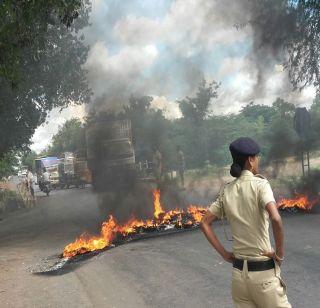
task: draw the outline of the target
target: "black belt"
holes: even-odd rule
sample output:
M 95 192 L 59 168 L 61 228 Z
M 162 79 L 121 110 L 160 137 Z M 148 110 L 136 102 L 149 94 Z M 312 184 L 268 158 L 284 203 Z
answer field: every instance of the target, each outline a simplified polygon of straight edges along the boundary
M 247 261 L 248 269 L 248 271 L 262 271 L 269 270 L 275 268 L 275 264 L 273 259 L 270 259 L 266 261 Z M 233 263 L 233 267 L 238 269 L 241 270 L 243 269 L 244 260 L 240 259 L 235 259 Z

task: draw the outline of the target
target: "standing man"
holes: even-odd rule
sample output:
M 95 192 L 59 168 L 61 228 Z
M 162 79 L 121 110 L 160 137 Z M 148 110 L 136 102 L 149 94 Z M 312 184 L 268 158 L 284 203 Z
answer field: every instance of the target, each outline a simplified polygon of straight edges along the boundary
M 160 153 L 159 149 L 156 149 L 156 150 L 153 156 L 153 169 L 154 175 L 158 184 L 160 183 L 162 174 L 162 167 L 163 167 L 161 151 Z
M 230 170 L 231 175 L 237 179 L 224 187 L 216 201 L 212 203 L 208 211 L 204 216 L 201 223 L 202 230 L 210 243 L 225 260 L 233 265 L 232 282 L 232 297 L 236 308 L 274 308 L 278 307 L 287 308 L 291 307 L 286 295 L 286 287 L 280 275 L 280 266 L 284 258 L 284 249 L 283 245 L 284 235 L 281 217 L 278 212 L 272 190 L 268 181 L 257 172 L 259 163 L 258 156 L 260 149 L 257 143 L 249 138 L 239 138 L 231 143 L 229 148 L 233 159 L 233 163 Z M 232 252 L 228 252 L 219 241 L 211 227 L 212 222 L 217 218 L 227 217 L 230 223 L 233 243 Z M 268 228 L 270 216 L 275 242 L 275 251 L 271 247 Z
M 34 178 L 31 168 L 28 168 L 27 174 L 26 177 L 27 185 L 30 193 L 33 199 L 34 197 Z
M 49 184 L 50 182 L 50 175 L 46 169 L 47 168 L 43 168 L 43 172 L 42 177 L 45 184 Z
M 183 188 L 184 186 L 184 179 L 185 161 L 184 154 L 180 147 L 181 146 L 177 146 L 177 170 L 179 174 L 181 180 L 181 184 Z

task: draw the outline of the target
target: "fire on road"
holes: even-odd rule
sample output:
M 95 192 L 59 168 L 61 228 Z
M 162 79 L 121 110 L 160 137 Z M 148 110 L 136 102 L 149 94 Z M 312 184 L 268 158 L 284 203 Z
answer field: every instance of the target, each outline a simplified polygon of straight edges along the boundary
M 38 197 L 39 205 L 31 210 L 18 212 L 3 218 L 0 224 L 1 254 L 0 260 L 1 278 L 1 306 L 6 307 L 68 307 L 161 307 L 170 305 L 176 307 L 211 307 L 228 308 L 232 306 L 229 292 L 230 268 L 209 246 L 200 232 L 188 232 L 173 236 L 160 237 L 147 241 L 135 242 L 101 254 L 90 261 L 78 263 L 66 275 L 48 276 L 31 275 L 26 269 L 47 257 L 59 253 L 66 242 L 85 230 L 93 232 L 98 226 L 99 212 L 95 197 L 89 189 L 78 190 L 53 191 L 50 197 Z M 284 278 L 289 286 L 289 295 L 293 305 L 297 307 L 316 307 L 318 303 L 319 273 L 315 270 L 320 256 L 320 244 L 317 230 L 319 225 L 319 216 L 316 212 L 310 215 L 303 212 L 296 214 L 282 212 L 285 229 L 286 249 L 286 261 L 283 265 Z M 219 222 L 214 225 L 218 236 L 225 245 L 229 245 L 225 239 L 222 226 Z M 305 294 L 305 285 L 308 285 L 308 294 Z

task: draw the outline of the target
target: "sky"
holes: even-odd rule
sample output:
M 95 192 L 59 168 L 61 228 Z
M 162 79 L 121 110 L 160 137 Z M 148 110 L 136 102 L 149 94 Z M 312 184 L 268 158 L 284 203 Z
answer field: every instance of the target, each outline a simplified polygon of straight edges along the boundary
M 88 73 L 87 77 L 94 94 L 91 102 L 81 106 L 71 106 L 61 112 L 53 109 L 46 123 L 37 129 L 32 139 L 32 149 L 39 152 L 49 144 L 52 137 L 66 120 L 75 117 L 81 118 L 90 110 L 117 109 L 127 103 L 130 95 L 149 95 L 153 97 L 152 107 L 163 109 L 168 119 L 182 116 L 176 101 L 194 95 L 201 80 L 216 81 L 221 83 L 217 98 L 211 102 L 211 109 L 213 114 L 235 113 L 248 103 L 253 101 L 257 104 L 271 104 L 278 96 L 298 106 L 310 106 L 315 95 L 315 89 L 309 87 L 300 92 L 293 92 L 288 79 L 287 73 L 279 59 L 264 56 L 263 50 L 258 59 L 253 48 L 254 30 L 248 25 L 240 27 L 235 26 L 247 23 L 250 18 L 250 13 L 243 0 L 92 0 L 91 25 L 84 30 L 85 41 L 90 47 L 87 61 L 84 66 Z M 261 85 L 261 73 L 263 76 Z

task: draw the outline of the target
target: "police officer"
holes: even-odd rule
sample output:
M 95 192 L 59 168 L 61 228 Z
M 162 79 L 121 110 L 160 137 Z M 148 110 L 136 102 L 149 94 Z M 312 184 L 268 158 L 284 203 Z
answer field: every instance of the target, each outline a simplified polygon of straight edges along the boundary
M 230 170 L 231 175 L 237 178 L 222 189 L 216 201 L 212 203 L 208 211 L 204 216 L 201 223 L 201 227 L 209 242 L 226 261 L 233 264 L 232 283 L 232 296 L 235 307 L 260 308 L 291 307 L 286 295 L 286 287 L 280 275 L 280 264 L 284 260 L 283 235 L 282 221 L 278 212 L 272 190 L 268 181 L 258 173 L 258 156 L 260 149 L 257 143 L 250 138 L 239 138 L 231 143 L 229 148 L 233 159 L 233 163 Z M 227 251 L 217 238 L 211 227 L 212 222 L 217 218 L 227 217 L 230 223 L 233 243 L 232 252 Z M 268 229 L 269 225 L 269 216 L 271 220 L 275 242 L 275 251 L 271 247 Z

